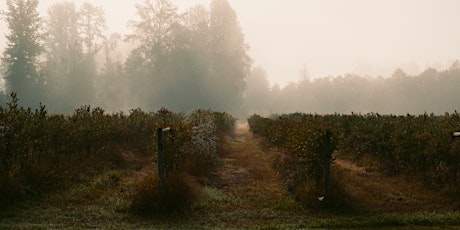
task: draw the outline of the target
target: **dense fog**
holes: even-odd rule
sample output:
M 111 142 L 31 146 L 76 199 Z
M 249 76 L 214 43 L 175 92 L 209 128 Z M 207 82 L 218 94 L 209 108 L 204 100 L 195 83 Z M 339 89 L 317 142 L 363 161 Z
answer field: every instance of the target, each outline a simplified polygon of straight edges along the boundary
M 58 1 L 49 7 L 45 16 L 37 11 L 39 0 L 7 0 L 7 7 L 2 13 L 8 26 L 6 47 L 2 55 L 1 69 L 4 90 L 0 97 L 1 104 L 5 106 L 12 91 L 17 92 L 21 105 L 36 108 L 42 103 L 51 113 L 70 113 L 82 105 L 99 106 L 108 111 L 126 111 L 138 108 L 148 111 L 154 111 L 164 107 L 179 112 L 186 112 L 200 108 L 229 112 L 243 118 L 253 113 L 266 114 L 294 112 L 323 113 L 366 113 L 370 112 L 400 114 L 440 113 L 453 112 L 460 107 L 460 102 L 456 95 L 460 86 L 460 64 L 456 60 L 446 69 L 428 68 L 419 74 L 411 75 L 397 68 L 391 76 L 371 77 L 345 73 L 341 76 L 330 76 L 311 78 L 306 67 L 299 69 L 299 80 L 285 86 L 271 85 L 263 66 L 256 66 L 249 54 L 250 44 L 246 40 L 235 11 L 227 0 L 212 0 L 209 6 L 197 5 L 181 12 L 170 0 L 146 0 L 136 6 L 137 13 L 127 20 L 130 30 L 125 34 L 108 34 L 104 8 L 88 3 L 79 5 L 70 1 Z

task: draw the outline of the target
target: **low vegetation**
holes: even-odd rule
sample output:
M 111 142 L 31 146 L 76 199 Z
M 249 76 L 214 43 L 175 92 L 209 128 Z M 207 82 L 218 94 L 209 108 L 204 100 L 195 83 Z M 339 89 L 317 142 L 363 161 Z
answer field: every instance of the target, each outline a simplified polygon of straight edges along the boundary
M 458 215 L 453 204 L 444 210 L 439 204 L 426 209 L 410 200 L 412 194 L 390 194 L 368 201 L 380 187 L 367 184 L 371 179 L 388 187 L 397 179 L 387 179 L 403 174 L 416 179 L 418 174 L 413 174 L 415 166 L 398 168 L 395 172 L 388 165 L 408 162 L 386 162 L 382 150 L 390 151 L 381 137 L 377 153 L 370 151 L 356 152 L 357 149 L 373 150 L 375 143 L 358 138 L 360 129 L 370 132 L 371 128 L 355 127 L 369 124 L 382 130 L 391 129 L 385 126 L 393 123 L 393 132 L 401 132 L 405 124 L 411 124 L 414 131 L 419 122 L 427 120 L 433 125 L 423 130 L 437 135 L 436 126 L 446 130 L 455 129 L 457 115 L 434 116 L 430 115 L 423 116 L 335 115 L 324 116 L 299 114 L 284 115 L 270 119 L 254 116 L 248 120 L 255 137 L 244 124 L 235 127 L 235 119 L 226 113 L 198 110 L 188 114 L 178 114 L 164 109 L 150 113 L 137 109 L 126 115 L 122 113 L 107 114 L 101 109 L 84 106 L 67 115 L 49 115 L 44 107 L 35 111 L 19 107 L 14 94 L 8 106 L 0 110 L 1 134 L 1 188 L 0 228 L 244 228 L 361 228 L 384 227 L 444 227 L 459 226 Z M 427 142 L 438 147 L 424 150 L 448 168 L 455 163 L 455 158 L 442 158 L 456 154 L 457 141 L 443 135 L 434 136 L 441 139 L 448 138 L 448 142 Z M 168 127 L 172 130 L 164 133 L 165 171 L 163 190 L 159 189 L 157 129 Z M 455 186 L 444 181 L 435 184 L 441 188 L 441 193 L 426 193 L 433 198 L 427 202 L 435 202 L 435 195 L 450 194 L 448 201 L 454 200 Z M 374 163 L 376 172 L 369 176 L 366 168 L 346 162 L 342 159 Z M 329 186 L 325 191 L 323 174 L 325 162 L 332 162 Z M 398 181 L 399 192 L 418 183 Z M 359 207 L 365 205 L 379 206 L 382 202 L 387 204 L 370 212 Z M 446 168 L 428 171 L 444 179 Z M 450 152 L 442 154 L 428 150 L 445 149 L 443 143 L 448 143 Z M 422 194 L 433 181 L 424 181 L 425 189 L 417 187 Z M 373 191 L 349 191 L 349 182 L 357 189 Z M 408 143 L 398 133 L 401 145 Z M 385 209 L 396 202 L 400 203 L 392 209 Z M 414 207 L 399 210 L 402 205 Z M 395 154 L 402 147 L 392 149 Z M 409 133 L 411 138 L 421 136 Z M 320 200 L 325 194 L 327 199 Z
M 230 132 L 235 119 L 225 113 L 221 113 L 199 110 L 188 116 L 181 114 L 176 114 L 164 109 L 154 113 L 147 113 L 138 109 L 132 110 L 128 116 L 122 113 L 106 114 L 102 108 L 96 108 L 92 109 L 88 106 L 83 106 L 70 115 L 49 115 L 44 105 L 35 111 L 18 106 L 16 95 L 13 93 L 7 108 L 0 107 L 0 188 L 0 207 L 3 209 L 18 201 L 60 188 L 69 180 L 79 174 L 78 168 L 89 161 L 103 157 L 114 149 L 126 149 L 126 151 L 137 151 L 141 154 L 151 154 L 158 151 L 156 143 L 156 129 L 162 127 L 169 127 L 173 130 L 165 137 L 165 170 L 168 177 L 174 178 L 202 173 L 209 173 L 217 159 L 217 152 L 220 147 L 223 134 Z M 177 183 L 170 186 L 188 186 L 188 179 L 178 178 Z M 144 180 L 150 181 L 148 177 L 137 180 L 140 182 L 138 194 L 142 194 Z M 152 160 L 157 163 L 157 158 Z M 133 198 L 133 204 L 137 198 Z M 172 192 L 174 189 L 166 190 Z
M 276 167 L 284 178 L 289 190 L 296 194 L 304 194 L 305 183 L 322 174 L 323 167 L 318 167 L 322 164 L 321 157 L 328 157 L 329 152 L 328 148 L 334 149 L 353 161 L 358 162 L 370 159 L 377 167 L 379 171 L 385 172 L 388 176 L 403 175 L 424 183 L 425 186 L 442 191 L 444 195 L 449 197 L 454 201 L 458 201 L 459 194 L 460 162 L 459 142 L 451 137 L 452 131 L 460 129 L 460 116 L 455 113 L 438 116 L 425 114 L 418 116 L 409 115 L 403 116 L 371 114 L 363 115 L 341 115 L 337 114 L 329 115 L 292 114 L 266 118 L 254 115 L 248 120 L 252 131 L 264 138 L 266 144 L 282 149 L 287 154 L 278 163 Z M 325 145 L 323 139 L 327 132 L 331 133 L 329 145 Z M 311 188 L 318 188 L 318 181 L 315 186 L 307 186 Z

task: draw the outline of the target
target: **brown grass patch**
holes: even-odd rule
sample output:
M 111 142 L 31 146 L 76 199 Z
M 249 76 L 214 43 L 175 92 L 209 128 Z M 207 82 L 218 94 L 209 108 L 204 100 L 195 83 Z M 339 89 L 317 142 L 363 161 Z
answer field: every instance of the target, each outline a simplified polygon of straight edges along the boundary
M 443 195 L 438 191 L 431 190 L 415 179 L 411 179 L 402 175 L 396 176 L 388 176 L 384 173 L 376 169 L 375 163 L 369 167 L 359 166 L 339 155 L 340 158 L 336 159 L 336 163 L 332 165 L 331 176 L 345 198 L 344 201 L 356 210 L 364 212 L 394 212 L 405 213 L 425 211 L 428 212 L 452 211 L 456 209 L 449 198 Z
M 160 193 L 158 175 L 150 171 L 144 171 L 134 179 L 130 193 L 129 193 L 127 198 L 130 203 L 130 208 L 135 212 L 142 215 L 180 213 L 190 208 L 193 203 L 199 197 L 199 188 L 194 178 L 185 174 L 186 173 L 176 172 L 167 174 L 164 179 L 164 189 L 162 193 Z

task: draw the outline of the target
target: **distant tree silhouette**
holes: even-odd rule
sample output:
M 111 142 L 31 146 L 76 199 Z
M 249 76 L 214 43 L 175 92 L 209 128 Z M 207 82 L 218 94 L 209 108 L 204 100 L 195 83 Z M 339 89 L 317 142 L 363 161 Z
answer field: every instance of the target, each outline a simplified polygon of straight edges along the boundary
M 362 113 L 375 112 L 383 114 L 416 114 L 431 113 L 442 114 L 446 112 L 453 112 L 460 109 L 460 102 L 456 97 L 460 84 L 460 68 L 458 62 L 454 62 L 450 68 L 443 71 L 438 71 L 432 68 L 428 68 L 417 76 L 410 76 L 400 69 L 396 69 L 391 77 L 385 78 L 381 77 L 373 78 L 360 76 L 353 74 L 348 74 L 344 76 L 319 78 L 308 81 L 303 80 L 297 83 L 292 83 L 281 89 L 272 89 L 270 98 L 273 102 L 271 110 L 276 113 L 306 112 L 311 113 L 349 113 L 354 112 Z
M 84 52 L 88 56 L 94 56 L 102 47 L 105 40 L 104 31 L 106 27 L 106 23 L 104 11 L 102 7 L 97 7 L 89 3 L 85 2 L 79 10 L 79 18 L 78 22 L 79 32 L 82 42 L 84 46 Z
M 128 104 L 130 99 L 129 84 L 128 80 L 123 67 L 123 63 L 119 56 L 117 56 L 116 48 L 121 40 L 121 34 L 113 34 L 105 39 L 102 48 L 104 55 L 104 60 L 100 72 L 95 80 L 95 99 L 94 103 L 98 106 L 113 111 L 132 109 L 124 107 Z
M 127 73 L 132 83 L 132 88 L 137 96 L 136 100 L 138 104 L 144 102 L 148 109 L 157 109 L 164 106 L 174 110 L 188 111 L 199 107 L 232 112 L 240 111 L 243 101 L 243 93 L 245 86 L 245 79 L 249 72 L 251 61 L 247 53 L 247 48 L 234 11 L 226 1 L 213 1 L 209 11 L 204 7 L 199 5 L 189 9 L 182 14 L 177 13 L 177 7 L 168 0 L 147 0 L 136 6 L 138 19 L 128 23 L 134 32 L 127 37 L 138 42 L 138 47 L 131 52 L 125 64 Z
M 245 115 L 251 115 L 251 113 L 256 113 L 262 115 L 268 115 L 270 112 L 269 106 L 270 100 L 270 87 L 265 70 L 260 66 L 252 69 L 250 74 L 247 78 L 246 82 L 247 86 L 244 95 L 245 106 L 244 110 L 247 111 Z
M 230 5 L 227 0 L 212 0 L 210 8 L 210 20 L 212 59 L 211 70 L 214 78 L 213 81 L 215 91 L 216 103 L 215 108 L 223 110 L 232 111 L 240 110 L 240 107 L 243 101 L 243 94 L 245 87 L 245 80 L 249 73 L 251 67 L 252 61 L 247 52 L 249 48 L 245 42 L 244 37 L 235 12 Z
M 180 25 L 178 21 L 177 7 L 169 0 L 146 0 L 141 4 L 136 5 L 138 20 L 131 20 L 128 25 L 134 32 L 127 36 L 128 40 L 134 40 L 139 44 L 137 48 L 132 51 L 126 61 L 126 72 L 128 72 L 131 79 L 133 92 L 136 92 L 136 99 L 137 103 L 145 103 L 149 109 L 155 109 L 155 105 L 160 107 L 165 95 L 161 92 L 165 90 L 171 79 L 168 75 L 169 58 L 172 52 L 176 47 L 176 36 Z
M 46 72 L 48 83 L 48 93 L 49 103 L 52 109 L 62 112 L 71 112 L 75 108 L 84 104 L 92 104 L 95 92 L 93 81 L 97 74 L 97 67 L 94 58 L 102 46 L 102 41 L 104 37 L 102 32 L 105 27 L 105 20 L 102 8 L 95 7 L 88 3 L 83 4 L 80 11 L 73 2 L 61 2 L 53 4 L 48 10 L 47 31 L 46 46 L 47 50 L 46 61 Z
M 43 50 L 41 40 L 40 27 L 42 19 L 37 11 L 38 0 L 7 0 L 7 10 L 4 16 L 7 23 L 9 31 L 7 35 L 7 45 L 2 60 L 5 67 L 4 77 L 6 82 L 6 88 L 7 92 L 17 92 L 20 99 L 20 103 L 25 106 L 36 107 L 43 98 L 43 86 L 44 82 L 39 73 L 39 57 Z

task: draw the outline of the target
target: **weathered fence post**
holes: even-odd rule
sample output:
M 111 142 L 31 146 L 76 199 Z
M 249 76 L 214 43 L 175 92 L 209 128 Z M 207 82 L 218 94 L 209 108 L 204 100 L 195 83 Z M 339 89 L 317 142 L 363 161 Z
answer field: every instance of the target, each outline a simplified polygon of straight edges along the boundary
M 322 192 L 322 196 L 318 197 L 318 201 L 328 201 L 330 193 L 330 171 L 332 160 L 332 155 L 336 148 L 332 140 L 332 132 L 329 130 L 327 130 L 322 137 L 320 150 L 322 151 L 321 155 L 321 159 L 319 161 L 320 169 L 320 173 L 317 178 L 317 189 Z
M 331 131 L 327 130 L 326 132 L 325 139 L 324 153 L 323 157 L 324 173 L 324 190 L 325 197 L 329 198 L 330 192 L 329 184 L 330 182 L 329 178 L 330 176 L 330 170 L 332 158 L 332 155 L 335 149 L 335 147 L 332 142 L 332 135 Z
M 159 190 L 160 194 L 162 194 L 164 190 L 164 164 L 165 166 L 164 152 L 163 133 L 167 131 L 168 131 L 172 130 L 168 127 L 169 128 L 159 128 L 157 129 L 158 145 L 158 172 L 159 186 Z
M 159 190 L 160 194 L 162 194 L 164 189 L 163 178 L 164 180 L 164 157 L 163 134 L 163 130 L 162 128 L 158 128 L 157 130 L 158 146 L 158 174 L 159 186 Z

